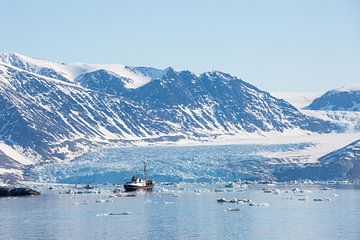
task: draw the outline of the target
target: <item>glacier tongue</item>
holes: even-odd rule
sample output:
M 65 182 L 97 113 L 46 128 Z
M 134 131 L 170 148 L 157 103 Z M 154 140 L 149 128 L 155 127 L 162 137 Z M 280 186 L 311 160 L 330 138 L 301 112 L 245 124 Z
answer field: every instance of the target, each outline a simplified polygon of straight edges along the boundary
M 232 181 L 242 179 L 250 180 L 271 179 L 273 169 L 277 166 L 272 159 L 255 154 L 264 151 L 282 151 L 297 150 L 311 147 L 311 144 L 303 143 L 298 144 L 264 145 L 244 145 L 202 146 L 188 146 L 184 147 L 176 146 L 133 147 L 115 148 L 89 153 L 67 164 L 57 164 L 45 165 L 31 170 L 30 174 L 41 180 L 69 183 L 123 183 L 125 179 L 130 177 L 134 174 L 141 174 L 142 162 L 146 160 L 148 167 L 149 176 L 156 181 L 176 181 L 198 182 L 204 181 L 208 182 L 215 181 Z
M 110 148 L 86 154 L 69 163 L 61 163 L 41 166 L 29 170 L 31 175 L 41 180 L 69 183 L 121 183 L 134 174 L 141 175 L 143 161 L 147 162 L 150 177 L 158 181 L 171 181 L 202 182 L 248 180 L 297 180 L 301 179 L 322 180 L 330 180 L 353 179 L 359 177 L 360 145 L 358 140 L 343 148 L 341 142 L 347 142 L 359 138 L 359 134 L 333 134 L 329 136 L 316 136 L 312 138 L 298 137 L 290 137 L 288 143 L 273 137 L 272 141 L 263 138 L 249 143 L 239 141 L 229 145 L 198 145 L 194 144 L 183 146 L 157 146 Z M 331 153 L 325 154 L 335 148 L 340 148 Z

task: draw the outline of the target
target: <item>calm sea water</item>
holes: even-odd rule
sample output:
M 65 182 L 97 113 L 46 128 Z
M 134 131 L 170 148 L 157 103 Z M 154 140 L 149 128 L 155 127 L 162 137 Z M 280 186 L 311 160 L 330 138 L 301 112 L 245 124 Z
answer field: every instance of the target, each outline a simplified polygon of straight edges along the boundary
M 219 186 L 201 185 L 184 185 L 182 190 L 178 187 L 172 190 L 169 186 L 158 186 L 153 193 L 140 193 L 135 197 L 122 197 L 110 198 L 110 202 L 97 203 L 96 200 L 107 199 L 110 193 L 78 195 L 70 195 L 58 194 L 58 190 L 46 191 L 41 196 L 17 198 L 0 198 L 0 239 L 70 239 L 74 240 L 89 239 L 242 239 L 360 239 L 360 190 L 353 187 L 343 188 L 338 187 L 330 191 L 322 191 L 316 186 L 303 186 L 305 194 L 310 199 L 304 202 L 297 199 L 303 197 L 290 193 L 284 193 L 285 189 L 290 189 L 295 186 L 265 186 L 269 188 L 280 188 L 281 194 L 265 193 L 261 190 L 264 186 L 251 186 L 246 191 L 222 192 L 207 191 L 207 189 L 219 188 Z M 265 207 L 226 203 L 221 204 L 216 201 L 219 197 L 232 198 L 248 198 L 258 203 L 266 202 L 270 205 Z M 327 202 L 314 202 L 313 198 L 332 198 Z M 124 213 L 125 211 L 131 215 L 107 215 L 107 213 Z M 239 211 L 226 211 L 227 208 L 239 208 Z

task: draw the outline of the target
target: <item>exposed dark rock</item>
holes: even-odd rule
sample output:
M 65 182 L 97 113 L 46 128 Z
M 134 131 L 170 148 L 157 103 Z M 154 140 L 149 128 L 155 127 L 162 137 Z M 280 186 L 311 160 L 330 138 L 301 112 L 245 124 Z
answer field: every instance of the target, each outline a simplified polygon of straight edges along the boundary
M 30 188 L 26 187 L 4 187 L 0 186 L 0 197 L 7 197 L 12 196 L 10 197 L 21 196 L 27 196 L 36 195 L 40 195 L 40 192 Z

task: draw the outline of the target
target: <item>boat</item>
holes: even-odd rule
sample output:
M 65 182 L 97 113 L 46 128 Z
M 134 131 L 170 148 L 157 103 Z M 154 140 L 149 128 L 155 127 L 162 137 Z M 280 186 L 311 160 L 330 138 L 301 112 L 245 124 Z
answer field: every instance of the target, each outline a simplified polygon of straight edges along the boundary
M 146 164 L 144 161 L 144 179 L 138 178 L 137 176 L 133 176 L 131 180 L 132 181 L 128 181 L 124 184 L 124 188 L 126 192 L 141 190 L 146 191 L 150 191 L 152 190 L 155 183 L 153 180 L 151 180 L 147 179 L 147 173 Z

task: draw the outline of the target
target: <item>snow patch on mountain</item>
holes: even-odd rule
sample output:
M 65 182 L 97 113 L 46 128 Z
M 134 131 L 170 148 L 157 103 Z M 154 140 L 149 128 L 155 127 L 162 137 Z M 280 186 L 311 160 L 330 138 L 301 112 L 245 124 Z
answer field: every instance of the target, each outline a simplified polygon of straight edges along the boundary
M 27 165 L 34 164 L 34 162 L 30 160 L 29 156 L 24 156 L 22 153 L 22 148 L 20 147 L 12 146 L 7 144 L 2 141 L 0 141 L 0 151 L 4 153 L 7 157 L 8 156 L 13 159 L 19 163 L 23 165 Z

